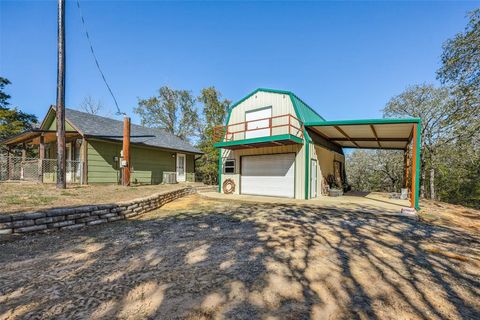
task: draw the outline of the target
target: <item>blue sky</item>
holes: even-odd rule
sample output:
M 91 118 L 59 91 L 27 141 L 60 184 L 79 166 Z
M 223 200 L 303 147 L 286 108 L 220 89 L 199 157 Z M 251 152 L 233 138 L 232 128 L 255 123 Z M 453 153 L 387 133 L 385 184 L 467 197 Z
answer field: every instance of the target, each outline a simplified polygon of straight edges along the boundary
M 467 22 L 465 13 L 479 6 L 480 2 L 170 2 L 81 1 L 82 8 L 97 55 L 122 110 L 130 114 L 135 122 L 140 122 L 133 112 L 137 99 L 154 95 L 159 87 L 165 85 L 198 93 L 202 87 L 215 86 L 229 99 L 236 101 L 258 87 L 292 90 L 328 120 L 381 117 L 381 109 L 391 97 L 400 93 L 407 85 L 426 82 L 436 83 L 435 72 L 439 66 L 442 42 L 463 30 Z M 7 89 L 13 105 L 42 118 L 49 105 L 55 103 L 56 66 L 56 1 L 6 1 L 0 0 L 0 75 L 13 82 Z M 88 95 L 101 100 L 108 109 L 115 111 L 114 105 L 97 71 L 84 35 L 76 2 L 67 0 L 67 68 L 66 105 L 74 108 Z

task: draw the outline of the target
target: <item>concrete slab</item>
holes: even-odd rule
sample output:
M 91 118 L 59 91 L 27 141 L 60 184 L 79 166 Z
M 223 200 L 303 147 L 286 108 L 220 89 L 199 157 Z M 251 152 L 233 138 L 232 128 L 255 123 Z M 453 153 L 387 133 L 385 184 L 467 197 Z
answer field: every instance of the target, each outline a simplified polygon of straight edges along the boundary
M 375 192 L 367 193 L 351 192 L 339 197 L 322 196 L 314 199 L 304 200 L 293 199 L 262 196 L 246 195 L 228 195 L 215 192 L 206 192 L 201 194 L 210 198 L 222 200 L 229 200 L 262 203 L 274 203 L 287 204 L 317 206 L 326 209 L 354 211 L 360 213 L 394 216 L 403 216 L 413 218 L 417 218 L 416 213 L 401 209 L 409 208 L 409 200 L 389 199 L 388 194 Z

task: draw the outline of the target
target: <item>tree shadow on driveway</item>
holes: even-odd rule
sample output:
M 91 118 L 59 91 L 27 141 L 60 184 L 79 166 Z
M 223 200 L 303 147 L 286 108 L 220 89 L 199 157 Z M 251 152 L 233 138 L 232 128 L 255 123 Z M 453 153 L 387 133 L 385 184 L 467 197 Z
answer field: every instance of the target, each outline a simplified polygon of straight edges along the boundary
M 479 249 L 480 239 L 474 234 L 433 226 L 404 218 L 361 215 L 354 212 L 326 210 L 313 206 L 212 202 L 207 206 L 202 205 L 199 196 L 189 196 L 192 202 L 185 208 L 168 211 L 168 207 L 148 214 L 141 218 L 77 231 L 28 236 L 0 243 L 0 284 L 0 318 L 48 318 L 211 319 L 215 318 L 252 319 L 349 319 L 354 318 L 387 319 L 452 319 L 456 318 L 473 319 L 480 317 Z

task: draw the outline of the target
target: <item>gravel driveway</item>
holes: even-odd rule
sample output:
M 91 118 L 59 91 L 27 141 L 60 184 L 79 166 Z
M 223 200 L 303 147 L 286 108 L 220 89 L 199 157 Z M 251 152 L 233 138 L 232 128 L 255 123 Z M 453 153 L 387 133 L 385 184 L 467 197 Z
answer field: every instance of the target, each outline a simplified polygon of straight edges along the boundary
M 31 235 L 0 240 L 0 319 L 30 318 L 137 319 L 353 319 L 480 319 L 480 235 L 434 226 L 403 218 L 371 216 L 342 211 L 324 210 L 310 206 L 241 203 L 210 200 L 193 195 L 171 203 L 136 220 L 125 221 L 69 232 Z

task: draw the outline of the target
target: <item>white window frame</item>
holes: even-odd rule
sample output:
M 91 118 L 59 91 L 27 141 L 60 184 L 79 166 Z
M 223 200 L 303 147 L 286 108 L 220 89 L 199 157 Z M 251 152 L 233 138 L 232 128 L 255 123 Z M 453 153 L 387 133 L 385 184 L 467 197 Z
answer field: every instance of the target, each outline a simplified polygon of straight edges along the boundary
M 233 174 L 235 173 L 236 163 L 235 159 L 227 159 L 229 160 L 225 160 L 225 163 L 223 167 L 224 174 Z M 227 172 L 226 169 L 229 168 L 233 168 L 233 172 Z M 233 162 L 233 165 L 227 165 L 227 162 Z

